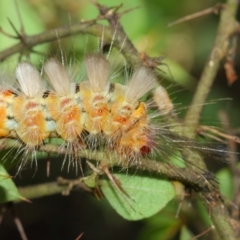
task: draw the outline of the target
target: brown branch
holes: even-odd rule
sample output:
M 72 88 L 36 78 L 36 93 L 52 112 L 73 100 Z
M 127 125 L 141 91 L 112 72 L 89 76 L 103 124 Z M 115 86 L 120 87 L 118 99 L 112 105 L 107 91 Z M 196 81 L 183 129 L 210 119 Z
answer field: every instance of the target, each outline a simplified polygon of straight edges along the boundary
M 11 202 L 9 202 L 8 204 L 7 202 L 8 208 L 10 211 L 16 226 L 18 231 L 20 235 L 22 240 L 26 240 L 28 239 L 25 232 L 22 224 L 21 221 L 18 216 L 16 212 L 16 210 L 14 204 Z
M 219 3 L 217 4 L 213 7 L 211 7 L 202 11 L 186 16 L 175 21 L 169 24 L 168 23 L 168 27 L 174 26 L 174 25 L 188 21 L 210 14 L 214 13 L 215 14 L 219 14 L 219 12 L 223 10 L 225 6 L 222 4 Z
M 21 196 L 24 196 L 24 198 L 29 199 L 33 199 L 42 197 L 49 196 L 56 194 L 61 193 L 68 189 L 68 185 L 61 185 L 57 182 L 47 182 L 49 183 L 38 184 L 30 186 L 23 187 L 19 187 L 18 190 Z M 20 199 L 15 202 L 23 201 Z
M 156 160 L 140 159 L 137 161 L 130 162 L 126 159 L 119 159 L 114 153 L 103 151 L 94 151 L 85 149 L 80 151 L 77 155 L 82 158 L 86 158 L 94 161 L 99 162 L 110 167 L 118 166 L 124 168 L 132 168 L 143 171 L 146 171 L 159 174 L 159 178 L 165 178 L 171 180 L 182 182 L 185 186 L 203 194 L 207 198 L 211 197 L 213 201 L 220 199 L 220 195 L 218 192 L 218 185 L 214 178 L 211 174 L 197 171 L 193 171 L 192 169 L 188 168 L 181 168 L 171 164 L 163 162 L 160 162 Z M 67 150 L 57 145 L 53 144 L 46 144 L 38 147 L 38 151 L 55 154 L 67 154 Z M 17 140 L 13 139 L 0 139 L 0 149 L 17 149 L 22 146 Z
M 190 107 L 185 117 L 185 124 L 189 126 L 190 125 L 193 127 L 186 132 L 185 131 L 184 135 L 194 139 L 196 138 L 197 130 L 199 123 L 200 116 L 205 102 L 210 91 L 216 75 L 220 65 L 220 61 L 226 56 L 228 47 L 228 42 L 231 35 L 237 29 L 239 25 L 236 20 L 235 17 L 238 5 L 238 2 L 234 0 L 228 0 L 225 9 L 221 13 L 220 21 L 215 41 L 214 46 L 210 54 L 210 56 L 205 66 L 202 74 L 200 80 Z
M 193 99 L 190 107 L 185 117 L 185 123 L 188 127 L 183 133 L 184 136 L 192 139 L 196 138 L 199 121 L 203 106 L 206 101 L 208 95 L 215 78 L 220 65 L 220 61 L 226 56 L 228 48 L 228 43 L 231 36 L 236 30 L 239 24 L 237 22 L 235 18 L 238 5 L 238 1 L 234 0 L 227 0 L 225 8 L 221 13 L 220 17 L 220 21 L 214 45 L 209 58 L 205 66 Z M 215 207 L 212 208 L 212 219 L 217 230 L 222 239 L 236 239 L 234 231 L 230 223 L 230 217 L 226 209 L 221 202 L 218 202 Z M 206 167 L 202 160 L 194 163 L 206 170 Z M 191 158 L 192 154 L 187 155 L 187 158 L 191 163 L 192 159 Z
M 240 172 L 239 168 L 237 166 L 238 161 L 237 154 L 229 154 L 228 159 L 229 157 L 229 168 L 231 172 L 232 176 L 233 194 L 233 204 L 231 207 L 231 216 L 235 219 L 239 219 L 239 209 L 235 206 L 239 206 L 240 202 L 240 181 L 239 183 Z M 223 126 L 223 122 L 224 124 L 225 132 L 231 134 L 232 134 L 233 130 L 231 127 L 228 116 L 227 115 L 225 112 L 222 111 L 218 113 Z M 237 145 L 235 141 L 231 139 L 228 139 L 228 149 L 232 152 L 237 152 Z
M 211 127 L 202 125 L 200 126 L 199 127 L 199 132 L 204 131 L 208 131 L 214 134 L 215 135 L 219 136 L 225 139 L 232 141 L 236 143 L 240 143 L 240 138 L 236 136 L 229 134 L 224 133 L 217 130 Z
M 22 53 L 26 51 L 30 51 L 33 47 L 38 45 L 74 35 L 81 33 L 82 34 L 88 34 L 93 35 L 97 37 L 101 37 L 104 29 L 104 41 L 111 43 L 112 39 L 115 47 L 122 52 L 128 63 L 133 66 L 141 62 L 147 66 L 154 68 L 161 64 L 163 58 L 161 57 L 152 58 L 145 54 L 143 59 L 128 37 L 127 36 L 119 22 L 119 18 L 128 11 L 121 13 L 117 13 L 118 7 L 116 7 L 116 11 L 109 11 L 109 8 L 103 6 L 99 4 L 96 5 L 99 7 L 100 14 L 97 18 L 89 21 L 84 21 L 50 30 L 44 32 L 39 34 L 29 36 L 25 34 L 18 37 L 17 38 L 20 42 L 0 52 L 0 62 L 6 59 L 12 55 L 18 53 Z M 110 27 L 104 26 L 106 25 L 97 24 L 97 20 L 107 19 L 110 23 Z M 113 35 L 115 37 L 113 40 Z M 0 29 L 3 33 L 3 30 Z
M 91 34 L 95 36 L 101 36 L 103 30 L 103 26 L 99 24 L 97 24 L 93 21 L 89 22 L 81 22 L 74 24 L 69 25 L 46 31 L 42 33 L 30 36 L 26 35 L 24 36 L 23 40 L 16 44 L 1 52 L 0 53 L 0 61 L 2 61 L 14 54 L 16 53 L 23 52 L 27 50 L 31 50 L 32 47 L 45 43 L 57 40 L 59 38 L 64 38 L 73 35 L 81 33 L 84 34 Z M 105 35 L 106 39 L 111 40 L 112 34 L 112 33 L 109 28 L 105 27 L 104 26 Z

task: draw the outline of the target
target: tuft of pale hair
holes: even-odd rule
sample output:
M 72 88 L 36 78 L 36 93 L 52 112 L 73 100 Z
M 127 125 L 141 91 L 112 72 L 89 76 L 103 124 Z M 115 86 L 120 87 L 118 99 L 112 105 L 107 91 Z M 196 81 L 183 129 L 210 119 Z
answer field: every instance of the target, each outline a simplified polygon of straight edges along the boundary
M 110 68 L 110 64 L 102 54 L 90 54 L 86 56 L 84 60 L 87 76 L 91 86 L 92 91 L 95 92 L 99 92 L 103 91 L 107 83 L 109 76 Z
M 142 66 L 135 70 L 127 86 L 126 95 L 125 94 L 126 100 L 126 101 L 130 103 L 134 103 L 138 101 L 142 96 L 154 88 L 156 84 L 156 77 L 152 71 L 149 68 Z
M 68 74 L 67 69 L 60 63 L 56 60 L 55 59 L 51 59 L 47 61 L 47 62 L 44 66 L 44 70 L 48 77 L 54 89 L 59 96 L 64 96 L 69 94 L 70 90 L 70 78 Z
M 29 63 L 25 62 L 17 65 L 16 72 L 15 72 L 17 80 L 18 80 L 21 90 L 26 96 L 31 98 L 35 97 L 44 90 L 43 89 L 43 83 L 40 74 L 36 68 Z
M 167 92 L 163 87 L 159 85 L 154 92 L 153 100 L 154 100 L 158 107 L 161 113 L 165 114 L 169 114 L 173 109 L 173 104 Z
M 15 88 L 14 84 L 16 84 L 15 81 L 15 77 L 12 75 L 8 73 L 4 72 L 0 69 L 0 91 L 5 90 L 13 90 L 14 92 Z

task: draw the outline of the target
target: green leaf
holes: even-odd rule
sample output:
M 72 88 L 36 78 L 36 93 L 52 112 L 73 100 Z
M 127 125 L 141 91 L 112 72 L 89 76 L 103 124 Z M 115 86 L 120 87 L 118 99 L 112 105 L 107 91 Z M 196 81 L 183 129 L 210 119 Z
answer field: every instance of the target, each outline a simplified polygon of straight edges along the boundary
M 108 180 L 101 180 L 101 188 L 105 196 L 114 209 L 124 218 L 128 220 L 139 220 L 150 217 L 158 212 L 165 207 L 168 202 L 174 198 L 175 194 L 175 190 L 172 184 L 168 181 L 155 178 L 148 176 L 127 175 L 118 173 L 113 175 L 120 181 L 121 186 L 127 194 L 127 195 L 115 188 L 112 183 Z
M 96 187 L 96 183 L 98 176 L 98 175 L 94 173 L 90 175 L 82 178 L 81 179 L 88 187 L 92 188 Z
M 186 226 L 184 226 L 181 228 L 180 239 L 181 240 L 188 240 L 192 238 L 193 236 L 193 235 L 190 231 Z
M 233 180 L 232 175 L 229 169 L 223 168 L 225 169 L 221 169 L 216 175 L 217 178 L 220 183 L 220 190 L 223 195 L 231 199 L 233 194 Z
M 160 214 L 157 214 L 149 218 L 144 221 L 144 225 L 141 230 L 139 234 L 138 240 L 146 240 L 144 239 L 151 240 L 161 239 L 168 240 L 172 240 L 178 233 L 182 225 L 181 219 L 175 217 L 177 210 L 178 205 L 177 201 L 174 201 L 174 203 L 169 204 L 162 210 Z
M 15 184 L 3 166 L 3 165 L 0 164 L 0 203 L 2 203 L 16 200 L 23 199 L 19 193 L 17 188 Z

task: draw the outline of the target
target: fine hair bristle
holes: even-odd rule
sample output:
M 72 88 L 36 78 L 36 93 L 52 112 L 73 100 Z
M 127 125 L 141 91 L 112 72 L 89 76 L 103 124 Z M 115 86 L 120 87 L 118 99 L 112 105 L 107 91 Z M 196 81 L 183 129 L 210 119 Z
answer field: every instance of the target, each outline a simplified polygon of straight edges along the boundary
M 13 87 L 15 79 L 14 75 L 13 77 L 12 74 L 8 73 L 1 68 L 0 69 L 0 90 L 5 90 Z
M 70 78 L 68 74 L 67 69 L 60 63 L 55 59 L 51 59 L 47 61 L 47 62 L 44 66 L 44 70 L 48 77 L 54 89 L 59 96 L 64 96 L 69 94 L 70 90 Z
M 92 55 L 94 54 L 90 54 L 86 56 L 84 60 L 87 76 L 91 86 L 93 92 L 99 92 L 103 91 L 107 83 L 109 77 L 110 67 L 109 63 L 106 59 L 102 54 Z
M 40 74 L 37 69 L 30 64 L 30 63 L 25 62 L 19 64 L 16 69 L 16 77 L 19 83 L 21 91 L 28 97 L 33 98 L 39 95 L 43 89 L 43 83 Z
M 167 91 L 161 86 L 160 85 L 155 89 L 153 98 L 159 109 L 161 113 L 166 114 L 170 113 L 173 109 L 173 104 L 171 100 L 168 95 Z
M 145 94 L 154 88 L 156 84 L 156 77 L 150 69 L 146 67 L 142 66 L 135 70 L 127 86 L 126 97 L 127 102 L 131 103 L 135 103 L 137 101 Z

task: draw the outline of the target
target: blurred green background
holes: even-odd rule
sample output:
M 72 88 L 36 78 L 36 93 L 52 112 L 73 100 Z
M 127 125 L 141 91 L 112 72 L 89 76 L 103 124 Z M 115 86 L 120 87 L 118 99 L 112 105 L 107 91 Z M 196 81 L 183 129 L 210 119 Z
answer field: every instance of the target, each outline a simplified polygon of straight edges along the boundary
M 164 56 L 168 67 L 163 66 L 163 84 L 168 87 L 172 98 L 179 108 L 184 108 L 189 105 L 197 83 L 212 47 L 218 24 L 219 16 L 215 15 L 209 15 L 170 27 L 167 25 L 181 17 L 206 9 L 213 6 L 220 1 L 210 0 L 206 1 L 176 0 L 134 0 L 130 1 L 124 0 L 107 1 L 98 1 L 108 6 L 123 4 L 122 10 L 140 7 L 122 16 L 121 22 L 128 36 L 139 51 L 144 52 L 154 57 Z M 139 222 L 127 222 L 117 215 L 105 201 L 98 201 L 88 194 L 80 192 L 73 192 L 69 197 L 55 196 L 37 200 L 33 200 L 33 204 L 21 203 L 16 206 L 20 218 L 30 239 L 75 239 L 80 233 L 84 232 L 82 239 L 140 239 L 179 239 L 181 226 L 196 221 L 195 216 L 191 211 L 194 206 L 189 206 L 189 210 L 175 219 L 174 217 L 179 201 L 172 202 L 169 207 L 152 218 Z M 98 14 L 96 7 L 89 1 L 79 0 L 61 0 L 57 1 L 41 0 L 17 0 L 25 31 L 29 35 L 41 33 L 45 30 L 76 22 L 82 19 L 86 20 L 96 18 Z M 215 104 L 206 106 L 202 119 L 205 124 L 220 126 L 218 118 L 218 110 L 227 111 L 233 127 L 239 127 L 239 81 L 236 82 L 229 88 L 223 68 L 219 72 L 211 93 L 208 100 L 229 98 L 233 100 L 217 100 Z M 98 39 L 91 36 L 76 35 L 59 41 L 38 46 L 34 49 L 41 52 L 45 55 L 53 54 L 59 51 L 59 45 L 65 52 L 81 61 L 83 53 L 97 48 Z M 58 175 L 73 178 L 75 176 L 65 172 L 60 173 L 61 161 L 54 159 L 52 164 L 51 175 L 48 179 L 45 173 L 45 162 L 40 162 L 39 170 L 33 178 L 33 170 L 25 171 L 16 179 L 17 185 L 35 184 L 41 182 L 54 181 Z M 19 31 L 20 23 L 14 1 L 0 0 L 0 27 L 9 34 L 15 34 L 9 23 L 8 18 Z M 20 239 L 10 214 L 7 212 L 0 227 L 0 239 Z M 0 52 L 18 42 L 0 33 Z M 14 66 L 19 59 L 17 54 L 2 63 L 2 65 Z M 41 65 L 42 56 L 37 54 L 31 54 L 31 58 L 36 65 Z M 192 228 L 193 233 L 198 233 L 205 229 L 207 225 L 199 223 L 199 229 Z M 239 72 L 239 59 L 237 58 L 236 71 Z M 183 110 L 181 116 L 185 115 Z

